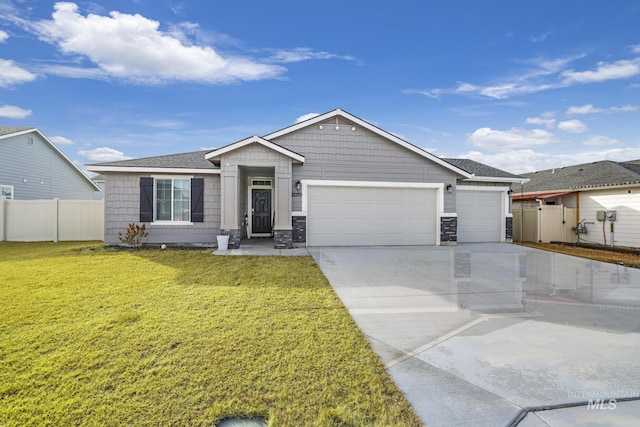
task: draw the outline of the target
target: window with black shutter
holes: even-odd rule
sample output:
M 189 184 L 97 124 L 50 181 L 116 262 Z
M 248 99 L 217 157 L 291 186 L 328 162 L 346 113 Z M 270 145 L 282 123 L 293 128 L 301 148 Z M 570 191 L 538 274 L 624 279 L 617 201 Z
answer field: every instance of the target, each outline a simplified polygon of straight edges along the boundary
M 204 222 L 204 178 L 162 178 L 140 177 L 140 222 L 162 221 L 175 222 Z

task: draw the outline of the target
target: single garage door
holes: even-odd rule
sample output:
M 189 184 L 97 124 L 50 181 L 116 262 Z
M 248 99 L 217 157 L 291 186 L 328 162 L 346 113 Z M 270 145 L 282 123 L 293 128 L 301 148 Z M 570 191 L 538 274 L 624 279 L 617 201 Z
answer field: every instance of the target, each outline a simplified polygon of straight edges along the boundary
M 437 208 L 436 189 L 408 188 L 329 186 L 309 186 L 307 198 L 307 245 L 312 246 L 352 246 L 375 245 L 432 245 L 436 243 L 436 229 Z
M 458 187 L 456 194 L 456 209 L 458 217 L 457 224 L 457 239 L 459 243 L 472 242 L 502 242 L 503 205 L 504 191 L 472 190 L 464 190 Z

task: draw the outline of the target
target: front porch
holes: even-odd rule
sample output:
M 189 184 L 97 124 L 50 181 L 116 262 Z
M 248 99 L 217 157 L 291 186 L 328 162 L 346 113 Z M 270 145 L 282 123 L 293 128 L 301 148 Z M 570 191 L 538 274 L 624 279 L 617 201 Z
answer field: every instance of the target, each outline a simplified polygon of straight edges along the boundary
M 253 137 L 210 153 L 207 158 L 220 166 L 221 187 L 220 204 L 221 211 L 220 234 L 229 235 L 229 249 L 239 249 L 246 239 L 258 237 L 272 241 L 275 249 L 291 249 L 293 245 L 292 194 L 293 190 L 292 175 L 292 164 L 304 162 L 304 157 L 257 137 Z

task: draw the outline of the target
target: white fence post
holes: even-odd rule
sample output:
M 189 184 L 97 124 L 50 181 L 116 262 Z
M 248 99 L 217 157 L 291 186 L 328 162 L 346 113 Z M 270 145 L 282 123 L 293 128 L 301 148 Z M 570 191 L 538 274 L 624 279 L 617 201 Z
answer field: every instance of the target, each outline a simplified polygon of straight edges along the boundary
M 5 210 L 6 203 L 6 199 L 0 197 L 0 241 L 5 241 L 5 223 L 6 213 L 5 215 L 6 209 Z
M 59 226 L 59 199 L 54 197 L 53 202 L 54 206 L 52 211 L 53 215 L 52 226 L 53 224 L 53 242 L 56 243 L 58 242 Z

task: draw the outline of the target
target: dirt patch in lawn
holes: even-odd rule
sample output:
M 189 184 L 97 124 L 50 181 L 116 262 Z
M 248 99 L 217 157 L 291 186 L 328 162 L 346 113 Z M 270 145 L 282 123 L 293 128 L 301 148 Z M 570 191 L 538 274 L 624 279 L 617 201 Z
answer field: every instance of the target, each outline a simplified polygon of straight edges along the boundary
M 593 260 L 627 266 L 636 268 L 640 268 L 640 250 L 616 248 L 592 247 L 580 245 L 557 243 L 517 243 L 523 246 L 545 250 Z

